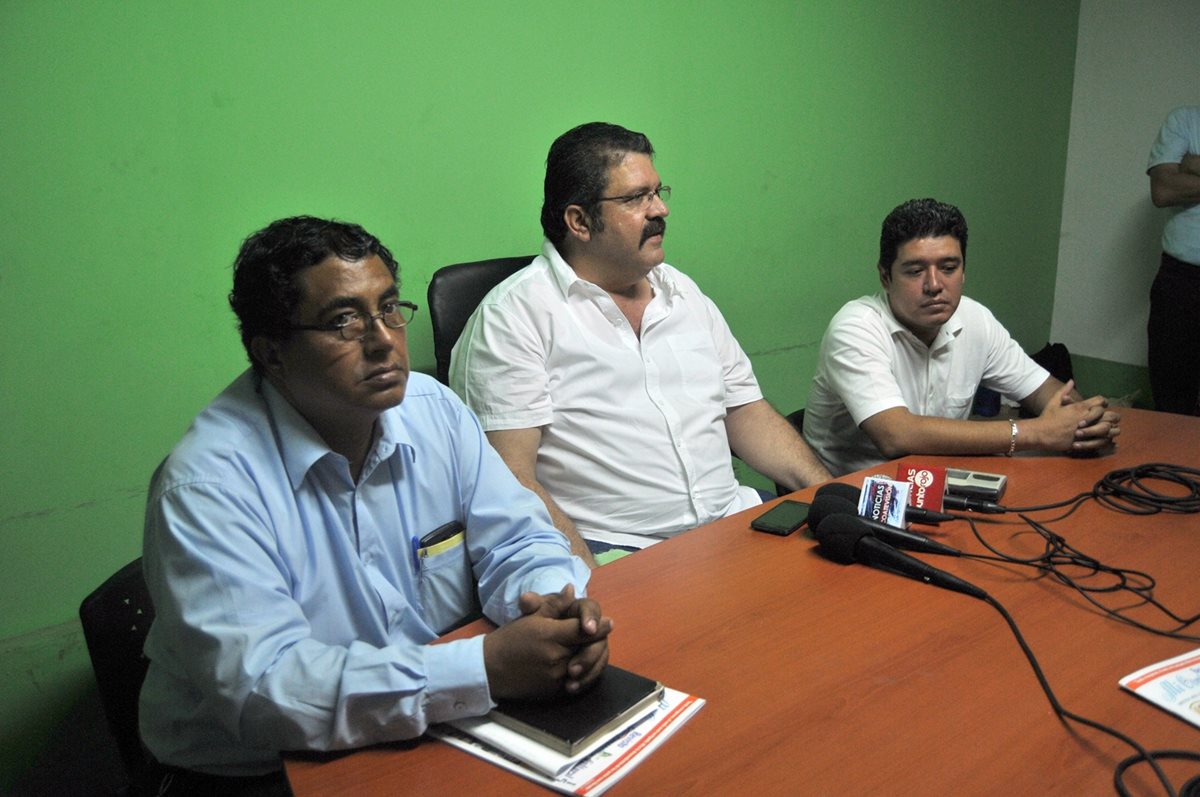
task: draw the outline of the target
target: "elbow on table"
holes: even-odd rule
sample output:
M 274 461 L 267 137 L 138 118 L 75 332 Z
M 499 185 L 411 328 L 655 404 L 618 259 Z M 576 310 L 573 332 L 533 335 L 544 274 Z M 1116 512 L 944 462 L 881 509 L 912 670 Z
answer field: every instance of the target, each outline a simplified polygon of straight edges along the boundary
M 895 459 L 912 453 L 911 447 L 901 434 L 888 433 L 869 434 L 880 453 L 887 459 Z

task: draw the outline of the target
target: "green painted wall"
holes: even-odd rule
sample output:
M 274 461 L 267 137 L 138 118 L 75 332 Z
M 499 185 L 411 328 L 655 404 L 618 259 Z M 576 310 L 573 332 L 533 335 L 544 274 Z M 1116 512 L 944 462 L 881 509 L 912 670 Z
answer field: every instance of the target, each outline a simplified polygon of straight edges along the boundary
M 194 414 L 245 365 L 226 302 L 232 258 L 242 237 L 277 217 L 304 212 L 358 220 L 390 244 L 402 264 L 405 293 L 423 304 L 428 277 L 442 263 L 537 251 L 541 175 L 549 142 L 576 123 L 604 118 L 648 133 L 659 150 L 658 169 L 675 191 L 667 248 L 670 261 L 694 276 L 719 304 L 755 364 L 768 397 L 785 411 L 804 403 L 820 337 L 830 315 L 846 300 L 873 289 L 878 225 L 890 207 L 912 196 L 934 195 L 961 205 L 972 226 L 967 291 L 988 304 L 1026 346 L 1040 346 L 1049 331 L 1079 2 L 912 0 L 908 2 L 524 2 L 233 2 L 8 0 L 0 4 L 0 317 L 4 317 L 0 446 L 0 660 L 17 650 L 19 663 L 0 686 L 0 789 L 25 764 L 90 675 L 72 622 L 80 598 L 138 552 L 145 481 Z M 432 370 L 429 324 L 421 315 L 409 339 L 416 368 Z

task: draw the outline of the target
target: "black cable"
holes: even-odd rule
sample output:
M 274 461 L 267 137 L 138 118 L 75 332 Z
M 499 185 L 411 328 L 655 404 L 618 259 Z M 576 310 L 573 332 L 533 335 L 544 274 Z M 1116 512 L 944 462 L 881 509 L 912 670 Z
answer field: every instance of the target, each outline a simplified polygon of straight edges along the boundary
M 1200 470 L 1184 466 L 1162 463 L 1150 463 L 1113 471 L 1102 478 L 1093 488 L 1092 495 L 1099 502 L 1116 510 L 1132 514 L 1154 514 L 1160 512 L 1194 513 L 1200 511 Z M 1187 495 L 1160 492 L 1155 486 L 1155 481 L 1184 487 Z
M 999 505 L 1004 513 L 1025 513 L 1049 510 L 1068 506 L 1072 507 L 1065 514 L 1059 517 L 1065 517 L 1072 513 L 1081 505 L 1089 499 L 1093 498 L 1093 492 L 1082 492 L 1067 500 L 1047 504 L 1024 507 L 1011 507 Z
M 1127 744 L 1135 750 L 1136 754 L 1120 762 L 1114 772 L 1114 786 L 1118 794 L 1124 797 L 1128 794 L 1123 782 L 1123 774 L 1130 766 L 1144 761 L 1149 764 L 1170 797 L 1195 797 L 1194 793 L 1188 790 L 1200 776 L 1190 779 L 1185 785 L 1185 791 L 1177 793 L 1158 762 L 1159 758 L 1181 758 L 1200 761 L 1200 753 L 1179 750 L 1149 751 L 1130 737 L 1113 728 L 1070 711 L 1059 702 L 1032 651 L 1009 612 L 992 596 L 988 595 L 983 599 L 1001 614 L 1019 644 L 1056 715 L 1063 720 L 1070 720 L 1103 732 Z
M 966 518 L 976 536 L 985 547 L 998 556 L 962 554 L 967 557 L 1029 565 L 1049 573 L 1059 580 L 1073 587 L 1093 603 L 1117 618 L 1135 625 L 1143 626 L 1099 604 L 1088 595 L 1089 591 L 1111 592 L 1128 589 L 1151 603 L 1154 599 L 1148 594 L 1154 587 L 1154 578 L 1138 571 L 1110 568 L 1070 547 L 1062 537 L 1053 533 L 1043 525 L 1022 515 L 1022 519 L 1042 536 L 1047 546 L 1041 555 L 1027 559 L 1012 557 L 1000 552 L 983 539 L 973 519 Z M 1102 732 L 1130 746 L 1136 753 L 1120 762 L 1114 771 L 1114 787 L 1120 797 L 1126 797 L 1129 793 L 1124 784 L 1124 774 L 1130 767 L 1143 762 L 1149 764 L 1169 797 L 1200 797 L 1200 774 L 1186 781 L 1182 790 L 1177 792 L 1159 763 L 1159 758 L 1169 758 L 1200 761 L 1200 753 L 1182 750 L 1149 751 L 1135 740 L 1116 729 L 1068 710 L 1059 702 L 1035 656 L 1016 623 L 1005 607 L 988 593 L 978 590 L 972 594 L 995 608 L 1005 620 L 1032 669 L 1055 714 L 1063 721 L 1069 720 Z M 1084 567 L 1092 573 L 1107 573 L 1115 577 L 1114 582 L 1099 588 L 1080 585 L 1054 566 L 1063 563 Z M 910 577 L 921 578 L 910 573 L 904 573 Z M 1130 583 L 1140 579 L 1142 583 Z
M 1148 760 L 1140 753 L 1122 760 L 1117 766 L 1114 772 L 1114 785 L 1120 797 L 1129 797 L 1130 793 L 1124 783 L 1124 773 L 1129 767 Z M 1153 758 L 1161 760 L 1166 759 L 1200 761 L 1200 753 L 1183 750 L 1168 749 L 1152 751 Z M 1200 774 L 1188 779 L 1178 793 L 1178 797 L 1200 797 Z
M 1024 507 L 999 507 L 1006 513 L 1027 513 L 1071 506 L 1070 510 L 1062 517 L 1070 514 L 1089 498 L 1114 510 L 1130 514 L 1147 515 L 1162 512 L 1193 513 L 1200 512 L 1200 469 L 1166 463 L 1148 463 L 1109 472 L 1096 483 L 1090 492 L 1082 493 L 1060 502 Z M 1160 491 L 1156 482 L 1184 487 L 1185 495 Z
M 1032 567 L 1070 588 L 1103 613 L 1122 623 L 1161 636 L 1200 643 L 1200 636 L 1182 633 L 1200 619 L 1200 614 L 1187 618 L 1179 616 L 1152 596 L 1157 583 L 1152 576 L 1141 571 L 1109 566 L 1073 547 L 1062 537 L 1054 533 L 1043 524 L 1021 514 L 1022 520 L 1045 541 L 1041 553 L 1027 557 L 1018 557 L 1000 550 L 986 540 L 972 518 L 966 519 L 975 537 L 993 556 L 964 553 L 965 557 Z M 1128 616 L 1124 613 L 1148 604 L 1176 624 L 1173 628 L 1157 628 Z M 1110 595 L 1119 593 L 1129 594 L 1136 598 L 1136 603 L 1116 609 L 1102 603 L 1095 595 Z M 1065 568 L 1077 568 L 1081 573 L 1071 575 Z M 1100 583 L 1084 583 L 1089 579 L 1108 579 Z
M 1065 539 L 1052 533 L 1042 524 L 1022 515 L 1022 519 L 1040 534 L 1054 538 L 1065 554 L 1064 561 L 1075 566 L 1093 568 L 1093 574 L 1104 573 L 1114 577 L 1115 581 L 1110 587 L 1090 587 L 1082 585 L 1075 579 L 1056 569 L 1051 574 L 1061 582 L 1070 586 L 1095 605 L 1113 614 L 1122 621 L 1143 629 L 1191 641 L 1200 641 L 1200 637 L 1184 635 L 1177 633 L 1200 619 L 1200 614 L 1187 618 L 1182 618 L 1167 608 L 1152 596 L 1157 583 L 1152 576 L 1141 571 L 1107 566 L 1066 543 Z M 1179 628 L 1172 632 L 1164 632 L 1144 625 L 1123 616 L 1120 610 L 1108 609 L 1091 598 L 1091 593 L 1112 592 L 1127 591 L 1139 597 L 1143 603 L 1151 605 L 1179 624 Z
M 1046 541 L 1042 553 L 1028 557 L 1018 557 L 999 550 L 983 537 L 973 517 L 964 515 L 976 539 L 998 559 L 1011 563 L 1033 567 L 1071 588 L 1096 608 L 1121 622 L 1154 634 L 1190 641 L 1200 641 L 1200 636 L 1182 633 L 1200 619 L 1200 613 L 1190 617 L 1181 617 L 1154 598 L 1155 579 L 1145 572 L 1109 566 L 1087 555 L 1050 530 L 1047 525 L 1070 515 L 1090 499 L 1105 507 L 1125 514 L 1146 515 L 1162 512 L 1183 513 L 1200 512 L 1200 469 L 1165 463 L 1149 463 L 1112 471 L 1101 478 L 1088 493 L 1081 493 L 1064 501 L 1029 507 L 1001 507 L 1005 513 L 1015 513 Z M 1125 613 L 1148 604 L 1176 624 L 1172 629 L 1157 628 L 1128 617 Z M 1133 605 L 1113 609 L 1101 602 L 1096 595 L 1128 593 L 1137 599 Z M 1040 521 L 1032 520 L 1026 513 L 1068 507 L 1062 515 Z M 994 558 L 974 555 L 978 560 Z
M 1152 596 L 1156 583 L 1151 575 L 1139 571 L 1108 566 L 1068 544 L 1066 540 L 1049 529 L 1045 524 L 1066 518 L 1090 499 L 1106 507 L 1125 514 L 1146 515 L 1163 512 L 1186 513 L 1200 512 L 1200 470 L 1160 462 L 1111 471 L 1099 480 L 1090 492 L 1082 493 L 1064 501 L 1028 507 L 1001 507 L 1003 512 L 1016 514 L 1044 540 L 1042 553 L 1029 557 L 1016 557 L 999 550 L 985 540 L 972 517 L 964 515 L 975 537 L 994 556 L 963 554 L 974 559 L 996 561 L 1033 567 L 1072 588 L 1094 606 L 1119 621 L 1156 634 L 1199 642 L 1200 637 L 1179 633 L 1200 619 L 1200 615 L 1182 619 Z M 1148 763 L 1170 797 L 1200 797 L 1200 775 L 1192 776 L 1177 793 L 1159 764 L 1159 759 L 1200 761 L 1200 753 L 1183 750 L 1148 751 L 1133 739 L 1114 729 L 1065 709 L 1058 701 L 1033 653 L 1010 614 L 998 601 L 987 594 L 985 601 L 999 612 L 1009 626 L 1057 716 L 1096 729 L 1128 744 L 1137 752 L 1118 763 L 1114 771 L 1114 787 L 1120 797 L 1126 797 L 1130 794 L 1124 783 L 1125 772 L 1137 763 Z M 1157 629 L 1126 616 L 1121 612 L 1150 604 L 1180 625 L 1173 631 Z M 1132 606 L 1111 610 L 1092 595 L 1119 593 L 1130 593 L 1140 600 Z M 1069 507 L 1062 515 L 1039 522 L 1028 517 L 1027 513 Z M 1185 494 L 1162 492 L 1154 482 L 1164 482 L 1184 488 Z M 1110 580 L 1099 586 L 1084 584 L 1080 580 L 1106 575 Z M 1070 576 L 1063 567 L 1078 567 L 1084 574 L 1080 577 Z

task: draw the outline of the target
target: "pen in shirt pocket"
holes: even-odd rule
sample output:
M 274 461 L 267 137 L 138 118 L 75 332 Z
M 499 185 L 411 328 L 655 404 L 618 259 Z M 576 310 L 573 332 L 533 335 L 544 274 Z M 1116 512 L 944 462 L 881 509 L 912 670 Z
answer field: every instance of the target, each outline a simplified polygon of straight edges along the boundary
M 420 567 L 420 551 L 446 541 L 465 530 L 464 526 L 457 520 L 443 524 L 419 539 L 415 535 L 412 539 L 414 564 L 419 571 Z

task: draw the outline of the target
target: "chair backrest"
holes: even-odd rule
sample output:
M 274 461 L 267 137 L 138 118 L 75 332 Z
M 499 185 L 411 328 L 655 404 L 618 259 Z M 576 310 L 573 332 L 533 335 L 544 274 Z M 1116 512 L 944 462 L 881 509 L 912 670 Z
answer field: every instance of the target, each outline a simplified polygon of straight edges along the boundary
M 149 764 L 138 733 L 138 698 L 149 662 L 143 652 L 143 645 L 155 613 L 142 573 L 142 561 L 139 557 L 116 572 L 82 601 L 79 613 L 103 708 L 130 780 L 137 781 Z
M 1029 355 L 1037 364 L 1049 371 L 1050 375 L 1059 381 L 1065 383 L 1073 378 L 1073 366 L 1071 354 L 1065 344 L 1048 342 L 1042 349 Z M 1022 407 L 1018 415 L 1023 418 L 1031 418 L 1034 414 Z
M 445 266 L 435 273 L 428 287 L 427 296 L 433 331 L 434 348 L 438 380 L 448 385 L 451 352 L 470 316 L 483 298 L 494 286 L 532 261 L 534 256 L 526 256 L 499 258 Z
M 1048 342 L 1041 350 L 1030 355 L 1031 359 L 1049 371 L 1051 375 L 1059 381 L 1064 383 L 1073 378 L 1073 367 L 1071 354 L 1065 344 Z

